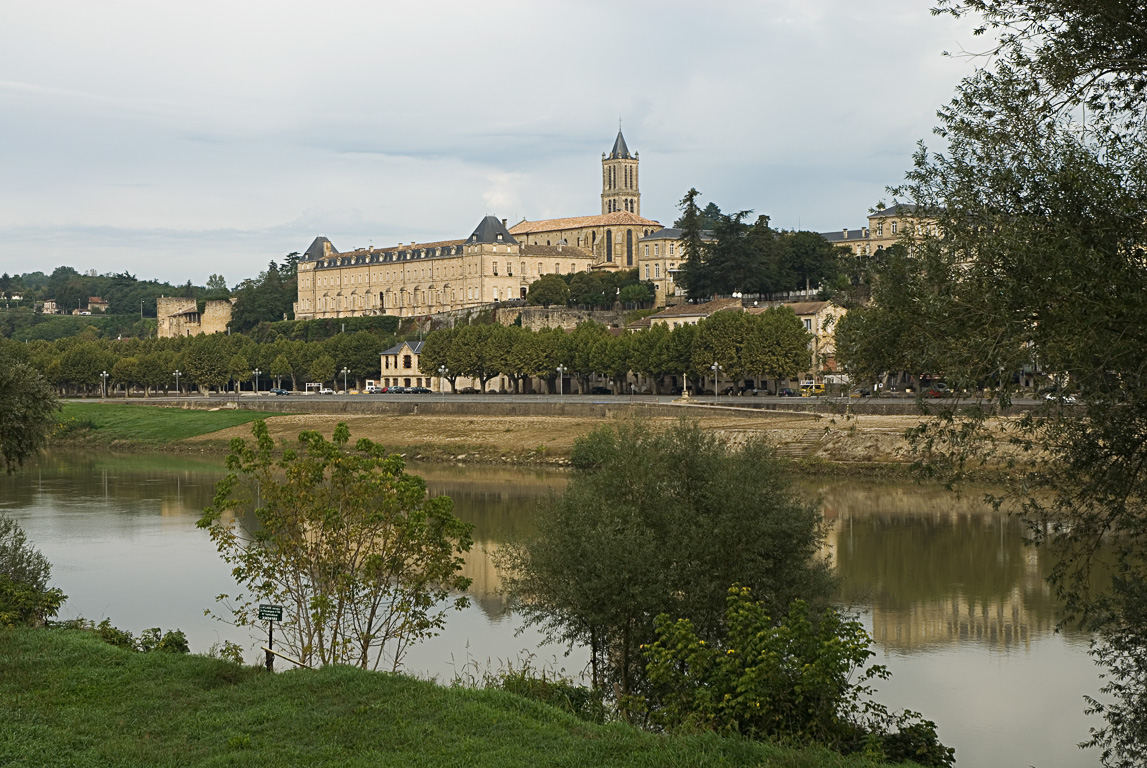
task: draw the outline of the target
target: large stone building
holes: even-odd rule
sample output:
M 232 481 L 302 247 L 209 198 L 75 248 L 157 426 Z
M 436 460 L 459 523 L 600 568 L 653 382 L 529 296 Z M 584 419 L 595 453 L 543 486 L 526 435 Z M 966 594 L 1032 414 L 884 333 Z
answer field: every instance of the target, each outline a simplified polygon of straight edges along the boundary
M 638 240 L 661 229 L 659 222 L 641 217 L 638 178 L 639 156 L 630 153 L 620 130 L 610 153 L 602 157 L 601 215 L 521 222 L 508 229 L 505 221 L 488 215 L 467 239 L 360 249 L 341 254 L 326 237 L 317 237 L 298 263 L 298 300 L 294 307 L 296 319 L 376 315 L 416 316 L 475 307 L 526 296 L 530 283 L 545 274 L 565 274 L 593 269 L 636 268 L 639 256 Z
M 934 229 L 934 224 L 919 219 L 916 214 L 916 206 L 909 204 L 895 204 L 889 207 L 876 210 L 868 216 L 868 226 L 820 233 L 824 237 L 831 243 L 837 246 L 846 248 L 857 256 L 868 256 L 902 241 L 916 229 L 923 227 L 930 227 Z

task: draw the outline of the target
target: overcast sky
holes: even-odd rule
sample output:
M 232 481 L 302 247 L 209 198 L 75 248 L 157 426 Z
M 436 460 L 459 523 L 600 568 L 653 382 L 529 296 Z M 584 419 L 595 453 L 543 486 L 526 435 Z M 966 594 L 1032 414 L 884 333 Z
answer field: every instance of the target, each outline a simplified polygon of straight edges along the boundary
M 935 112 L 972 64 L 941 52 L 977 47 L 969 23 L 929 15 L 930 0 L 820 0 L 737 2 L 296 2 L 0 1 L 0 271 L 18 273 L 60 266 L 201 284 L 214 272 L 234 284 L 325 234 L 338 249 L 465 237 L 487 212 L 514 221 L 600 213 L 600 155 L 611 147 L 620 119 L 629 148 L 641 155 L 642 214 L 670 225 L 684 191 L 693 186 L 727 211 L 746 209 L 769 214 L 775 226 L 823 231 L 863 225 L 867 210 L 903 177 L 918 139 L 934 144 Z

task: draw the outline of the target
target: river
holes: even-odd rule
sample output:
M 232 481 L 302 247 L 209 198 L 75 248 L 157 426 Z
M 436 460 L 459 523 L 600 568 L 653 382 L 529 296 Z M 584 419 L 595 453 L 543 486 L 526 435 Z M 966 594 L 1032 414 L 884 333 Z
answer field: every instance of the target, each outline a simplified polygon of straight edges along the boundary
M 1043 551 L 1024 545 L 1021 523 L 990 508 L 976 491 L 958 497 L 939 488 L 912 484 L 834 479 L 802 482 L 802 488 L 820 500 L 833 529 L 826 546 L 842 577 L 841 601 L 860 611 L 875 640 L 878 662 L 888 665 L 893 678 L 880 684 L 879 698 L 889 706 L 912 708 L 938 723 L 941 740 L 956 748 L 960 768 L 993 768 L 997 766 L 1077 767 L 1095 765 L 1098 756 L 1074 746 L 1088 736 L 1082 694 L 1094 694 L 1100 685 L 1085 634 L 1055 632 L 1057 606 L 1043 579 L 1051 565 Z M 222 458 L 57 452 L 0 481 L 0 508 L 15 517 L 53 564 L 53 583 L 69 596 L 60 618 L 111 619 L 112 623 L 135 633 L 152 626 L 183 629 L 196 653 L 226 638 L 253 647 L 258 640 L 203 615 L 218 594 L 235 590 L 228 571 L 205 534 L 193 525 L 223 473 Z M 587 654 L 545 644 L 506 609 L 490 554 L 530 524 L 530 514 L 540 498 L 563 489 L 567 475 L 556 471 L 423 464 L 408 469 L 424 476 L 431 493 L 451 495 L 457 514 L 475 524 L 475 547 L 466 559 L 465 574 L 473 579 L 471 608 L 451 615 L 445 633 L 413 648 L 405 659 L 407 672 L 446 682 L 525 661 L 576 675 L 583 670 Z

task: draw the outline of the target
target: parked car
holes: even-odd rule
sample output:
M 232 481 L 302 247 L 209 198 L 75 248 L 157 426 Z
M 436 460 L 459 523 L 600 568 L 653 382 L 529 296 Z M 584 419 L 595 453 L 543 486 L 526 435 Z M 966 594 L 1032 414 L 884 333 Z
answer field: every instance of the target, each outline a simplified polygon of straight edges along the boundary
M 599 386 L 591 387 L 590 393 L 596 395 L 607 395 L 611 394 L 611 390 L 608 388 Z
M 786 387 L 787 388 L 780 388 L 777 393 L 777 396 L 782 397 L 794 397 L 799 396 L 797 392 L 790 388 Z
M 319 388 L 319 395 L 334 395 L 335 393 L 333 389 L 327 388 Z
M 388 394 L 404 394 L 409 391 L 407 387 L 396 385 L 392 385 L 386 389 Z
M 365 394 L 379 394 L 385 391 L 385 388 L 374 385 L 370 385 L 365 388 Z
M 432 392 L 429 388 L 421 386 L 417 386 L 413 387 L 407 388 L 407 393 L 412 394 L 429 394 Z
M 1054 392 L 1049 392 L 1044 395 L 1044 400 L 1052 402 L 1058 402 L 1066 404 L 1077 404 L 1077 399 L 1074 395 L 1066 393 L 1062 391 L 1056 391 Z
M 825 394 L 825 389 L 823 384 L 815 384 L 811 385 L 802 385 L 800 391 L 802 397 L 821 396 Z
M 271 394 L 276 395 L 288 395 L 290 394 L 288 390 L 281 388 L 273 388 L 269 390 Z
M 469 387 L 464 387 L 458 390 L 458 394 L 477 394 L 478 390 L 471 386 L 467 386 Z

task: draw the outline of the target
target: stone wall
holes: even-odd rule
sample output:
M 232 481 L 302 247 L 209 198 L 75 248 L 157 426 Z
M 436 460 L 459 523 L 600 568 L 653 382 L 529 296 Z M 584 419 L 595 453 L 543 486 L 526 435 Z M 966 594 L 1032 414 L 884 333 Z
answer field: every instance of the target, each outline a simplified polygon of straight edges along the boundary
M 626 310 L 591 311 L 558 307 L 529 306 L 520 301 L 515 303 L 488 304 L 478 307 L 438 313 L 426 316 L 424 327 L 425 332 L 442 328 L 450 328 L 476 321 L 483 317 L 492 318 L 494 322 L 509 326 L 515 324 L 520 316 L 522 327 L 534 330 L 545 328 L 560 328 L 571 331 L 580 323 L 588 320 L 609 326 L 624 326 Z
M 160 296 L 157 300 L 157 337 L 167 338 L 226 332 L 227 327 L 231 320 L 233 300 L 214 300 L 206 302 L 204 310 L 201 314 L 197 311 L 197 301 L 193 298 Z

